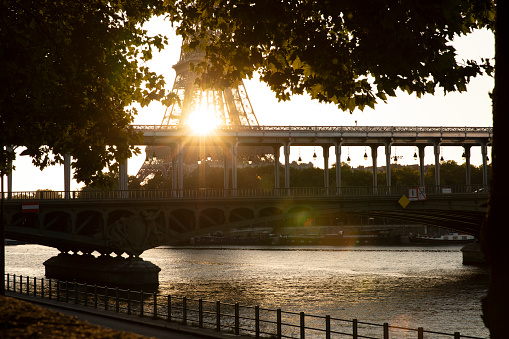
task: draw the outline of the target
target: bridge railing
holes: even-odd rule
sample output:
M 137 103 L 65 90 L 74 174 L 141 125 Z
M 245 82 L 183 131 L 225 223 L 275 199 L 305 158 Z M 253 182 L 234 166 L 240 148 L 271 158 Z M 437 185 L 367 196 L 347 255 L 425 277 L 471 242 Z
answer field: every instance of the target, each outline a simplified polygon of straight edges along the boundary
M 227 333 L 251 336 L 257 338 L 339 338 L 368 338 L 372 339 L 407 338 L 422 339 L 426 337 L 460 339 L 460 338 L 483 339 L 479 337 L 463 335 L 458 332 L 448 333 L 426 330 L 422 327 L 412 328 L 367 322 L 354 319 L 343 319 L 324 315 L 317 315 L 251 306 L 200 299 L 150 293 L 58 280 L 5 274 L 6 291 L 10 293 L 97 309 L 169 322 Z M 130 320 L 136 322 L 135 318 Z
M 321 132 L 333 131 L 334 132 L 390 132 L 394 133 L 403 132 L 422 133 L 426 132 L 445 133 L 492 133 L 494 127 L 475 127 L 461 126 L 457 127 L 439 126 L 244 126 L 240 125 L 230 126 L 219 126 L 216 130 L 235 131 L 298 131 Z M 180 126 L 170 125 L 130 125 L 134 130 L 141 131 L 190 131 Z
M 31 201 L 31 200 L 59 200 L 64 199 L 79 200 L 83 199 L 88 200 L 139 199 L 195 199 L 242 198 L 287 197 L 319 197 L 356 196 L 389 195 L 400 196 L 409 194 L 409 189 L 416 189 L 418 186 L 381 186 L 375 187 L 369 186 L 353 187 L 328 187 L 300 187 L 269 189 L 256 188 L 250 189 L 211 189 L 205 188 L 177 190 L 121 190 L 97 191 L 87 190 L 67 192 L 61 191 L 34 191 L 4 193 L 4 199 Z M 472 194 L 486 193 L 488 188 L 481 185 L 443 185 L 439 186 L 429 185 L 424 187 L 426 195 Z

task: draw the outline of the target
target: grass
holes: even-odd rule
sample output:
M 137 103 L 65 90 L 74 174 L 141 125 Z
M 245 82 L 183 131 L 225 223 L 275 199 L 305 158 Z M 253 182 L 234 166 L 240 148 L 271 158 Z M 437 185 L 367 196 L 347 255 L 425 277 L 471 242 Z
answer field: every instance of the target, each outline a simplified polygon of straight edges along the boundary
M 117 331 L 90 324 L 89 322 L 79 320 L 74 317 L 69 316 L 23 301 L 18 300 L 10 297 L 0 296 L 0 338 L 118 338 L 137 339 L 146 337 L 128 332 Z

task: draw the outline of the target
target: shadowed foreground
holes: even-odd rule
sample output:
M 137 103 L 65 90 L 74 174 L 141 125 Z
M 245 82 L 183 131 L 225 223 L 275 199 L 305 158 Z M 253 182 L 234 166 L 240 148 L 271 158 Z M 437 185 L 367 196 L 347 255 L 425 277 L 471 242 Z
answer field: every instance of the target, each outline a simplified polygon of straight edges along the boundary
M 113 330 L 90 324 L 72 317 L 23 301 L 8 297 L 0 296 L 0 338 L 26 338 L 30 337 L 45 338 L 124 338 L 132 339 L 147 338 L 143 336 L 127 332 Z

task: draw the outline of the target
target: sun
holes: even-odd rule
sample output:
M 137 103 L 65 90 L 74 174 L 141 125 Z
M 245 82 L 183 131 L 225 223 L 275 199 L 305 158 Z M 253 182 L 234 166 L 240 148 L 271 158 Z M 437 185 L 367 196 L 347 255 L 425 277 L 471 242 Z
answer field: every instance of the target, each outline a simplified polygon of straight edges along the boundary
M 199 134 L 208 134 L 218 126 L 218 122 L 215 116 L 214 112 L 207 110 L 198 110 L 189 115 L 187 122 L 188 126 L 195 132 Z

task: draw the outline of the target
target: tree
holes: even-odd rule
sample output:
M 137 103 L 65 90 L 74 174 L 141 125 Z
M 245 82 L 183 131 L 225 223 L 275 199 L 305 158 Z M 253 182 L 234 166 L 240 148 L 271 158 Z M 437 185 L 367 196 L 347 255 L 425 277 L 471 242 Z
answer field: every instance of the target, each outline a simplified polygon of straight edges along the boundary
M 396 186 L 404 186 L 419 185 L 419 172 L 415 169 L 409 166 L 404 166 L 402 167 L 397 167 L 391 170 L 391 183 Z
M 14 159 L 14 148 L 26 147 L 23 153 L 32 157 L 35 165 L 41 168 L 63 161 L 63 156 L 68 153 L 72 156 L 76 179 L 81 182 L 101 181 L 105 178 L 102 171 L 106 166 L 115 171 L 118 163 L 139 152 L 134 145 L 140 141 L 140 136 L 130 126 L 136 113 L 133 103 L 144 105 L 155 99 L 167 99 L 163 79 L 142 64 L 151 58 L 153 49 L 160 49 L 166 44 L 166 38 L 159 36 L 149 37 L 140 26 L 152 16 L 164 13 L 166 7 L 158 0 L 135 1 L 109 1 L 101 0 L 67 1 L 3 0 L 0 6 L 0 57 L 2 90 L 0 94 L 0 141 L 2 162 Z
M 381 0 L 370 1 L 368 7 L 365 2 L 353 0 L 329 0 L 319 1 L 303 0 L 217 1 L 195 0 L 191 2 L 183 2 L 174 18 L 181 21 L 178 31 L 187 41 L 189 48 L 200 48 L 206 52 L 206 59 L 194 68 L 201 73 L 203 86 L 226 86 L 258 71 L 280 100 L 286 100 L 293 94 L 309 93 L 316 100 L 334 103 L 343 110 L 363 109 L 366 105 L 373 107 L 378 100 L 384 101 L 398 89 L 417 94 L 434 93 L 438 86 L 445 91 L 464 91 L 470 78 L 485 72 L 492 74 L 493 66 L 485 58 L 479 63 L 472 60 L 460 61 L 455 59 L 455 51 L 450 43 L 454 36 L 466 34 L 477 28 L 496 28 L 495 41 L 496 57 L 495 88 L 493 94 L 493 164 L 487 222 L 483 230 L 483 249 L 491 265 L 490 289 L 483 303 L 483 318 L 492 338 L 504 338 L 507 309 L 509 302 L 507 267 L 509 256 L 504 243 L 509 235 L 509 229 L 500 223 L 507 218 L 505 211 L 508 201 L 509 180 L 505 178 L 503 151 L 508 145 L 503 130 L 508 123 L 509 102 L 503 97 L 509 90 L 509 57 L 506 46 L 509 36 L 509 4 L 504 1 L 478 0 L 417 1 Z
M 367 105 L 373 108 L 378 99 L 384 101 L 398 89 L 421 96 L 426 93 L 434 93 L 438 86 L 445 91 L 465 91 L 470 78 L 493 69 L 488 59 L 482 59 L 480 64 L 473 60 L 456 60 L 455 49 L 450 43 L 455 36 L 466 34 L 477 28 L 493 27 L 495 14 L 493 1 L 487 0 L 406 1 L 392 0 L 371 0 L 368 7 L 363 1 L 349 0 L 333 0 L 317 1 L 305 0 L 217 1 L 197 0 L 190 2 L 184 0 L 173 20 L 181 22 L 177 30 L 187 41 L 189 49 L 198 48 L 205 51 L 206 59 L 195 66 L 195 70 L 202 73 L 203 86 L 228 86 L 245 77 L 251 77 L 254 71 L 258 71 L 280 100 L 288 100 L 291 94 L 309 93 L 313 99 L 334 103 L 343 110 L 363 109 Z

